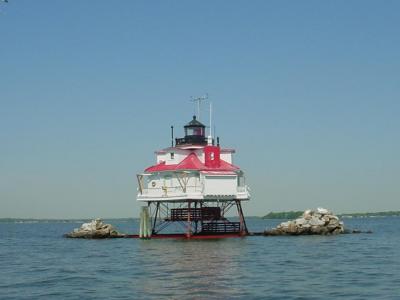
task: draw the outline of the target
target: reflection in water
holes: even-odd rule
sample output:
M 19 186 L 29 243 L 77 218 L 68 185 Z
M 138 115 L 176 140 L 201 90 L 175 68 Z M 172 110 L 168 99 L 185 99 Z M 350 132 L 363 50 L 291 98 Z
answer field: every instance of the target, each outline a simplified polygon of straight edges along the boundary
M 213 297 L 223 296 L 225 298 L 230 296 L 235 297 L 239 296 L 241 291 L 239 286 L 229 284 L 238 281 L 244 272 L 241 268 L 239 259 L 244 249 L 245 239 L 237 238 L 217 240 L 162 240 L 140 241 L 138 251 L 141 253 L 140 258 L 141 263 L 137 267 L 141 268 L 143 273 L 137 277 L 133 278 L 133 282 L 136 292 L 139 290 L 144 295 L 175 296 L 179 295 L 178 298 L 201 297 Z

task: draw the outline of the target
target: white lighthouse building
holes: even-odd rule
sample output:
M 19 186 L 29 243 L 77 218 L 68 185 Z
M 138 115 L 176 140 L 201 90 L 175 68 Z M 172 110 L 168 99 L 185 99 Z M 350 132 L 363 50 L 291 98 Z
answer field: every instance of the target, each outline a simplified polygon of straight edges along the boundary
M 246 184 L 244 173 L 239 167 L 233 164 L 233 155 L 236 150 L 220 147 L 218 137 L 216 146 L 213 138 L 205 136 L 205 125 L 199 122 L 194 115 L 192 120 L 184 126 L 185 136 L 181 138 L 176 138 L 170 147 L 155 152 L 156 156 L 156 164 L 146 168 L 143 173 L 137 175 L 138 183 L 138 191 L 137 200 L 146 203 L 151 212 L 151 231 L 153 237 L 162 237 L 161 231 L 174 221 L 182 224 L 183 232 L 175 235 L 183 235 L 189 238 L 213 236 L 241 236 L 248 233 L 241 203 L 250 199 L 249 189 Z M 238 218 L 234 221 L 227 220 L 226 213 L 232 208 L 236 208 Z

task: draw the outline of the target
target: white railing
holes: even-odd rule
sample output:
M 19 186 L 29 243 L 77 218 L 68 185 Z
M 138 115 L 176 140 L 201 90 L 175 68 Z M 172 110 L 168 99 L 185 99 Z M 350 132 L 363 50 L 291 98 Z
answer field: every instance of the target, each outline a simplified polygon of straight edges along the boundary
M 181 186 L 177 186 L 169 187 L 171 186 L 167 186 L 163 187 L 154 187 L 145 188 L 143 189 L 141 194 L 143 195 L 157 197 L 165 197 L 182 196 L 188 194 L 198 193 L 198 194 L 202 193 L 204 187 L 200 186 L 187 186 L 185 190 L 185 192 Z
M 237 189 L 238 197 L 250 197 L 250 188 L 246 185 L 244 186 L 238 186 Z
M 142 189 L 142 193 L 139 192 L 140 195 L 147 197 L 161 198 L 168 197 L 180 197 L 190 195 L 201 195 L 204 193 L 204 189 L 203 185 L 191 186 L 193 185 L 187 185 L 185 192 L 181 186 L 150 187 Z M 250 194 L 250 188 L 246 185 L 244 186 L 238 186 L 236 190 L 238 195 L 240 194 L 241 197 L 245 196 L 245 194 Z
M 246 192 L 246 186 L 238 186 L 237 188 L 237 192 L 242 193 Z
M 246 186 L 238 186 L 237 188 L 237 192 L 240 193 L 245 193 L 249 194 L 250 193 L 250 189 L 249 186 L 245 185 Z

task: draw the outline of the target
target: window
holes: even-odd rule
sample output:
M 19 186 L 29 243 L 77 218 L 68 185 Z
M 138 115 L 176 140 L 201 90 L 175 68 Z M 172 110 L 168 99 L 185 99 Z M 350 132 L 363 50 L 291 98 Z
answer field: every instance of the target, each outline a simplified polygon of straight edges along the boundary
M 200 127 L 195 127 L 193 128 L 187 128 L 186 131 L 186 135 L 189 136 L 195 135 L 196 136 L 203 136 L 204 134 L 204 129 Z
M 171 160 L 174 159 L 174 152 L 171 152 L 170 154 L 170 158 Z

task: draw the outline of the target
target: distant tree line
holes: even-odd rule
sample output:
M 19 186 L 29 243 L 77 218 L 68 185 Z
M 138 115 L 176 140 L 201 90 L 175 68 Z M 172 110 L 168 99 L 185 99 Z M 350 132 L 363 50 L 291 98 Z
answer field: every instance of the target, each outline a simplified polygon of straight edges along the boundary
M 264 216 L 263 219 L 294 219 L 300 217 L 303 213 L 303 211 L 290 211 L 286 212 L 271 212 Z
M 340 214 L 337 216 L 342 217 L 381 217 L 396 216 L 400 216 L 400 211 L 386 211 L 384 212 L 374 212 L 356 213 L 352 213 Z M 303 214 L 303 211 L 288 211 L 286 212 L 271 212 L 261 218 L 265 219 L 295 219 L 299 217 Z
M 341 217 L 381 217 L 396 216 L 400 216 L 400 211 L 386 211 L 384 212 L 374 212 L 356 213 L 350 213 L 338 215 Z

